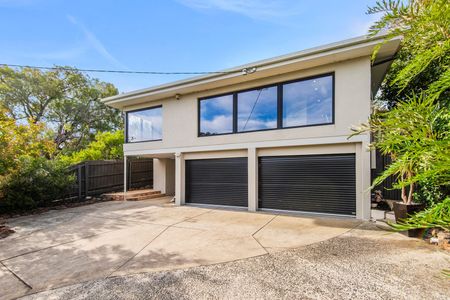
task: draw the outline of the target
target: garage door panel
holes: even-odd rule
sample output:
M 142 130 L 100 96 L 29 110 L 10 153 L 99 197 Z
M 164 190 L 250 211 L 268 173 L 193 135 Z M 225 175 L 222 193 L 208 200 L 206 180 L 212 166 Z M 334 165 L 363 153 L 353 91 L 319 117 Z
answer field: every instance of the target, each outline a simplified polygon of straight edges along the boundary
M 355 174 L 355 158 L 353 153 L 343 155 L 316 155 L 273 157 L 260 157 L 259 162 L 259 205 L 263 208 L 339 214 L 354 214 L 356 209 Z
M 217 205 L 240 206 L 248 206 L 247 168 L 247 158 L 228 158 L 224 159 L 186 160 L 186 202 L 190 203 L 211 204 Z
M 198 183 L 196 182 L 212 183 L 216 182 L 227 183 L 240 183 L 243 179 L 247 178 L 247 160 L 243 161 L 241 159 L 237 160 L 233 159 L 233 161 L 225 163 L 221 162 L 216 162 L 216 159 L 213 160 L 199 160 L 187 161 L 195 169 L 189 174 L 192 182 Z

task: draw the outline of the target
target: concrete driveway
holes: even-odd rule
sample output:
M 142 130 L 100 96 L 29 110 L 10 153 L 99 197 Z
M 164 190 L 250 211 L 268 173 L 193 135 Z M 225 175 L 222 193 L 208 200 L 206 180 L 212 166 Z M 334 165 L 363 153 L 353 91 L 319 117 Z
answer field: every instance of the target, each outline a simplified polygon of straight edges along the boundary
M 312 244 L 338 236 L 359 225 L 358 221 L 350 219 L 326 218 L 314 218 L 202 208 L 189 206 L 176 207 L 169 203 L 169 197 L 160 199 L 136 202 L 108 202 L 13 219 L 7 223 L 15 229 L 16 233 L 0 241 L 0 298 L 8 299 L 87 281 L 137 273 L 176 269 L 234 261 Z

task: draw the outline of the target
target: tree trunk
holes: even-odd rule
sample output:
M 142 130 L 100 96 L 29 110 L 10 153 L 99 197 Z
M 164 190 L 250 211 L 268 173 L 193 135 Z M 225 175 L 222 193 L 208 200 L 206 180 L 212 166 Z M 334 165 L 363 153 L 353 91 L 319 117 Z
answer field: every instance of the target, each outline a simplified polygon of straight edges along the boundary
M 408 202 L 408 198 L 406 194 L 406 190 L 405 186 L 402 186 L 401 192 L 401 196 L 403 203 L 407 204 Z M 404 179 L 403 173 L 401 176 L 402 180 Z
M 410 187 L 408 196 L 408 200 L 407 204 L 411 204 L 413 200 L 413 199 L 414 183 L 410 183 Z
M 402 186 L 401 195 L 401 196 L 403 203 L 407 204 L 408 200 L 408 198 L 406 194 L 406 190 L 405 186 Z

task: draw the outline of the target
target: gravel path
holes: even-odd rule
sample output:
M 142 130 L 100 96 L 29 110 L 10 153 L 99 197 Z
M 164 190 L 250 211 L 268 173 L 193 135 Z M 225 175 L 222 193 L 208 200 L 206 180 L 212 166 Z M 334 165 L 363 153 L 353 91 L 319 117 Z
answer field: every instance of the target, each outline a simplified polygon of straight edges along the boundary
M 450 254 L 416 239 L 409 239 L 398 234 L 389 234 L 376 228 L 373 223 L 365 223 L 357 228 L 335 238 L 298 249 L 273 253 L 252 258 L 227 263 L 173 271 L 140 274 L 102 279 L 48 291 L 26 297 L 28 299 L 202 299 L 290 299 L 294 298 L 309 299 L 449 299 L 450 291 L 450 279 L 443 276 L 441 270 L 450 267 Z

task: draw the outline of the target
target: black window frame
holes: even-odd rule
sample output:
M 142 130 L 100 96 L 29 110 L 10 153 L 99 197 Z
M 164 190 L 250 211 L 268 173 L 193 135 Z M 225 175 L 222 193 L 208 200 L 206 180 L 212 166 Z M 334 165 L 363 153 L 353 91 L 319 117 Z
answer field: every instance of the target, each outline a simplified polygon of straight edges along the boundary
M 198 98 L 197 113 L 198 114 L 197 119 L 197 126 L 198 128 L 197 133 L 199 137 L 207 136 L 211 136 L 226 135 L 233 134 L 236 132 L 237 128 L 237 94 L 232 92 L 231 92 L 219 94 L 216 95 L 202 98 Z M 201 101 L 213 99 L 221 97 L 225 97 L 223 96 L 232 96 L 232 132 L 221 133 L 206 135 L 201 135 L 200 129 L 201 109 Z
M 142 111 L 155 109 L 160 108 L 162 109 L 162 105 L 158 105 L 154 106 L 148 107 L 127 111 L 125 113 L 125 122 L 124 126 L 125 130 L 125 143 L 138 143 L 149 142 L 162 141 L 162 138 L 160 139 L 147 140 L 137 141 L 129 141 L 128 138 L 128 119 L 129 113 L 132 113 Z M 161 109 L 161 114 L 162 112 L 162 110 Z
M 239 131 L 238 126 L 238 94 L 253 91 L 255 91 L 268 88 L 275 87 L 277 88 L 277 100 L 276 98 L 277 106 L 277 113 L 280 109 L 280 106 L 279 108 L 280 102 L 279 96 L 280 90 L 280 83 L 275 83 L 277 84 L 272 84 L 261 86 L 256 88 L 252 88 L 238 91 L 233 93 L 235 95 L 236 99 L 236 115 L 235 113 L 236 121 L 236 131 L 234 132 L 233 130 L 233 133 L 243 133 L 251 132 L 264 131 L 271 130 L 282 129 L 282 127 L 279 128 L 278 119 L 278 112 L 277 115 L 277 127 L 273 128 L 268 128 L 252 130 L 244 131 Z
M 326 73 L 310 76 L 292 80 L 279 82 L 261 86 L 230 92 L 204 97 L 198 98 L 197 109 L 197 137 L 206 137 L 235 134 L 242 134 L 256 132 L 298 128 L 319 126 L 334 125 L 335 123 L 335 71 Z M 305 81 L 331 76 L 332 82 L 332 122 L 311 124 L 285 127 L 283 124 L 283 85 Z M 277 128 L 268 128 L 245 131 L 238 131 L 238 110 L 238 93 L 247 92 L 272 87 L 277 87 Z M 207 135 L 201 134 L 200 130 L 201 114 L 201 101 L 203 101 L 229 95 L 232 95 L 232 100 L 233 112 L 232 110 L 233 125 L 232 132 L 228 133 L 222 133 Z

